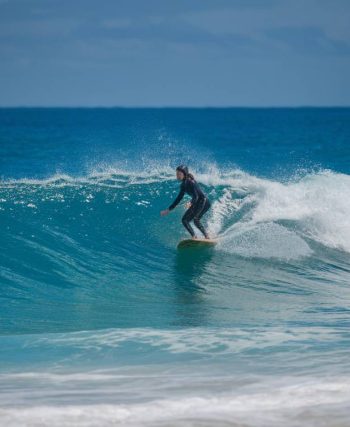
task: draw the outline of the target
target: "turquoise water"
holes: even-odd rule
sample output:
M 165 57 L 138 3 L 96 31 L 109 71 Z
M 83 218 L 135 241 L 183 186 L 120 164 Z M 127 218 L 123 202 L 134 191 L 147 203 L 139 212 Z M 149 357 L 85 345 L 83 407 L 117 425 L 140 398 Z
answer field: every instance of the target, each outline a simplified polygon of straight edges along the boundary
M 8 426 L 29 425 L 61 425 L 262 426 L 345 426 L 349 425 L 350 396 L 350 109 L 100 109 L 0 109 L 0 302 L 0 424 Z M 211 234 L 222 237 L 215 248 L 176 250 L 176 244 L 187 235 L 180 222 L 184 204 L 163 219 L 159 214 L 176 196 L 179 185 L 174 178 L 174 169 L 178 163 L 187 163 L 213 202 L 205 221 Z

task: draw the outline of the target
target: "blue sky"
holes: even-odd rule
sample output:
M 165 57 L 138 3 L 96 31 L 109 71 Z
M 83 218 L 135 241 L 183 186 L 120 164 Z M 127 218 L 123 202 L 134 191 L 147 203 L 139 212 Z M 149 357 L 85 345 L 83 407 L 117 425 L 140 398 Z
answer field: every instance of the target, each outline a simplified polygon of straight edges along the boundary
M 297 106 L 350 105 L 350 0 L 82 0 L 0 0 L 0 106 Z

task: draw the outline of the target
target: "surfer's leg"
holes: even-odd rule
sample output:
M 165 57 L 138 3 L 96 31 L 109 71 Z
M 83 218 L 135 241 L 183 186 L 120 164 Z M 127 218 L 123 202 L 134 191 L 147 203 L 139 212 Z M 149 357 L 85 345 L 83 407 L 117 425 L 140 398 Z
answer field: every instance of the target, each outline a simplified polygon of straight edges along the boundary
M 205 237 L 205 238 L 209 238 L 209 237 L 204 227 L 201 223 L 200 220 L 202 217 L 208 210 L 211 206 L 211 205 L 210 201 L 206 198 L 203 204 L 200 205 L 196 211 L 194 218 L 194 223 L 196 226 L 202 233 Z
M 185 213 L 182 218 L 182 223 L 187 230 L 191 235 L 193 237 L 195 237 L 195 233 L 191 225 L 190 226 L 190 221 L 192 221 L 194 216 L 193 208 L 191 206 Z

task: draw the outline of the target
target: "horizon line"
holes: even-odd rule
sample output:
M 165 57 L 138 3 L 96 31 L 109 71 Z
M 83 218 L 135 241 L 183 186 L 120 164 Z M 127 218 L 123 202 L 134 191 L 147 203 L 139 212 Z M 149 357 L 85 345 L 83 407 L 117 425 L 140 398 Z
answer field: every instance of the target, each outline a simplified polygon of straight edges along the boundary
M 286 105 L 256 106 L 252 105 L 248 106 L 231 105 L 223 106 L 212 105 L 202 106 L 195 105 L 191 106 L 181 106 L 171 105 L 155 106 L 149 105 L 150 106 L 125 105 L 127 106 L 119 105 L 86 105 L 88 106 L 80 105 L 30 105 L 0 106 L 0 109 L 70 109 L 68 108 L 75 109 L 124 109 L 280 109 L 300 109 L 323 108 L 350 108 L 350 104 L 348 105 Z

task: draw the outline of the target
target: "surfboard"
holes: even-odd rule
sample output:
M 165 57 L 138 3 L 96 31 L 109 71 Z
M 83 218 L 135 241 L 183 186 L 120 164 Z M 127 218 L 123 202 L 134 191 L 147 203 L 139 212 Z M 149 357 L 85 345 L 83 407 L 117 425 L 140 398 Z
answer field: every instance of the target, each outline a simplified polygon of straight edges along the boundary
M 196 247 L 208 247 L 213 246 L 218 243 L 218 239 L 211 239 L 199 238 L 197 239 L 186 239 L 182 240 L 178 243 L 177 248 Z

